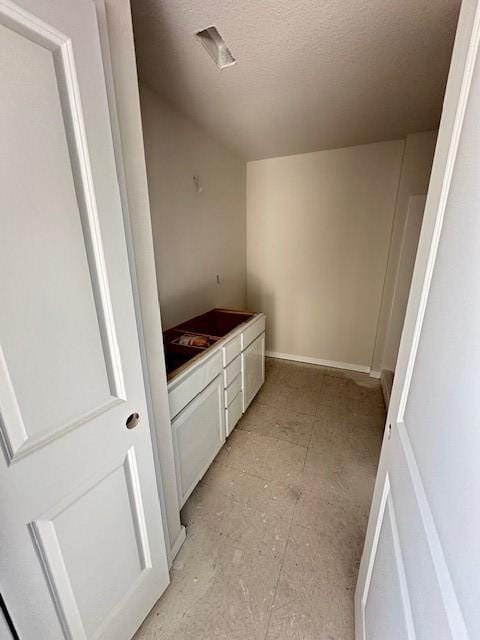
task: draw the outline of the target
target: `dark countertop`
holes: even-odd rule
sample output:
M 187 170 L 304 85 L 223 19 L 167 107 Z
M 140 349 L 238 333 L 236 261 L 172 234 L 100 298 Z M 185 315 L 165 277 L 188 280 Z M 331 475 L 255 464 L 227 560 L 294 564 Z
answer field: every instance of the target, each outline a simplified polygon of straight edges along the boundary
M 165 331 L 163 335 L 165 357 L 168 381 L 184 370 L 185 366 L 203 355 L 238 327 L 252 319 L 256 314 L 251 312 L 235 310 L 215 308 L 205 313 L 190 319 Z

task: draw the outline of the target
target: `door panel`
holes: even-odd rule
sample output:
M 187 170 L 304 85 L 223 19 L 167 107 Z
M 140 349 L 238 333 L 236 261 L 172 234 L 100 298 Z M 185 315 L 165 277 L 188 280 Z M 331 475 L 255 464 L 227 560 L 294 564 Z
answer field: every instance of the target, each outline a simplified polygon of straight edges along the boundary
M 113 321 L 94 194 L 90 193 L 92 180 L 76 86 L 75 70 L 68 40 L 58 35 L 44 34 L 45 27 L 14 20 L 4 15 L 3 19 L 9 26 L 0 25 L 1 47 L 7 52 L 2 69 L 0 136 L 2 140 L 1 170 L 7 186 L 2 197 L 6 211 L 12 212 L 2 230 L 3 237 L 0 268 L 5 277 L 2 287 L 4 299 L 16 301 L 0 319 L 3 352 L 0 357 L 3 378 L 9 381 L 3 402 L 11 407 L 12 415 L 3 422 L 2 429 L 9 456 L 13 458 L 88 420 L 92 414 L 106 409 L 125 394 L 116 331 Z M 17 296 L 19 283 L 33 282 L 25 296 Z M 17 188 L 20 175 L 26 178 L 26 188 Z
M 225 441 L 224 410 L 224 392 L 222 376 L 219 375 L 194 399 L 178 414 L 172 422 L 173 437 L 176 462 L 178 491 L 180 506 L 184 504 L 198 482 L 204 474 Z
M 480 3 L 476 0 L 466 0 L 462 5 L 429 189 L 403 331 L 372 506 L 356 591 L 356 638 L 367 640 L 375 637 L 374 617 L 387 615 L 384 602 L 371 603 L 368 617 L 366 612 L 369 578 L 376 561 L 376 541 L 383 522 L 384 488 L 388 482 L 391 502 L 395 510 L 397 545 L 404 569 L 404 599 L 388 603 L 391 619 L 401 619 L 402 609 L 411 610 L 412 631 L 409 637 L 419 640 L 466 640 L 480 637 L 480 627 L 478 566 L 480 562 L 480 518 L 474 497 L 480 492 L 479 460 L 480 456 L 478 381 L 480 377 L 480 342 L 478 336 L 480 309 L 478 289 L 480 230 L 478 214 L 480 158 L 480 66 L 478 55 L 480 40 Z M 388 590 L 392 583 L 386 573 L 377 577 L 379 591 Z M 395 537 L 384 542 L 391 555 L 395 553 Z
M 479 429 L 480 399 L 478 384 L 480 373 L 480 298 L 478 291 L 480 268 L 480 219 L 478 213 L 480 160 L 478 156 L 480 141 L 478 122 L 480 111 L 480 64 L 477 56 L 467 110 L 460 139 L 445 218 L 429 294 L 429 303 L 426 310 L 411 384 L 404 410 L 404 420 L 422 477 L 431 510 L 458 597 L 468 626 L 473 638 L 480 637 L 479 594 L 471 585 L 478 584 L 478 568 L 480 564 L 480 547 L 478 543 L 479 512 L 470 501 L 459 499 L 466 492 L 473 497 L 480 494 L 479 458 L 480 448 L 480 433 Z M 438 491 L 440 477 L 442 492 Z M 444 295 L 448 289 L 448 301 Z
M 0 612 L 0 638 L 3 640 L 13 640 L 13 636 L 12 635 L 5 619 L 1 611 Z
M 372 640 L 414 640 L 412 625 L 410 605 L 405 587 L 405 578 L 402 557 L 398 542 L 398 534 L 388 476 L 384 488 L 383 499 L 378 521 L 374 548 L 372 554 L 370 572 L 367 582 L 364 597 L 364 623 L 366 636 Z
M 400 423 L 392 434 L 391 441 L 391 452 L 389 456 L 390 480 L 397 511 L 400 515 L 398 519 L 399 538 L 401 542 L 410 602 L 415 625 L 416 639 L 423 640 L 433 636 L 439 640 L 451 639 L 442 590 L 443 587 L 437 571 L 435 550 L 437 541 L 423 486 L 404 424 Z
M 48 579 L 58 596 L 64 627 L 72 634 L 83 627 L 87 637 L 94 637 L 96 633 L 124 602 L 129 592 L 145 571 L 151 569 L 152 565 L 148 538 L 146 534 L 145 516 L 139 486 L 139 479 L 133 446 L 124 458 L 105 470 L 87 486 L 83 486 L 49 512 L 29 524 Z M 78 545 L 78 531 L 82 532 L 82 546 Z
M 0 458 L 0 545 L 3 551 L 0 560 L 1 590 L 21 639 L 128 640 L 168 584 L 168 569 L 154 469 L 137 334 L 95 10 L 92 0 L 24 0 L 18 3 L 0 0 L 0 100 L 1 104 L 0 205 L 1 227 L 0 274 L 0 431 L 3 454 Z M 127 429 L 126 420 L 133 411 L 141 415 L 136 429 Z

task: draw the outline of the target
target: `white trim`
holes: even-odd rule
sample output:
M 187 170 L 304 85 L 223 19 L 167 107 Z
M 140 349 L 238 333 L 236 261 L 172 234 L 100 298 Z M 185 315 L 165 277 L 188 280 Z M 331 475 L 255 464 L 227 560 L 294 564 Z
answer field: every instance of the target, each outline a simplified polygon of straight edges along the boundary
M 366 569 L 365 578 L 363 585 L 363 589 L 360 598 L 360 618 L 355 621 L 360 627 L 361 636 L 355 640 L 366 640 L 366 632 L 365 609 L 368 596 L 373 569 L 380 536 L 381 528 L 383 521 L 388 498 L 390 491 L 390 482 L 388 473 L 387 472 L 382 491 L 373 537 L 370 554 L 368 558 L 368 564 Z
M 361 640 L 367 640 L 366 627 L 365 611 L 373 573 L 382 528 L 386 513 L 389 517 L 393 540 L 394 555 L 401 595 L 403 609 L 408 640 L 415 640 L 415 631 L 411 606 L 408 589 L 397 524 L 396 516 L 392 498 L 390 480 L 388 473 L 387 473 L 384 484 L 378 518 L 376 524 L 372 549 L 367 570 L 367 574 L 361 601 L 360 625 Z
M 279 359 L 301 362 L 335 368 L 343 369 L 357 372 L 370 373 L 370 366 L 334 361 L 325 359 L 315 358 L 307 356 L 282 353 L 280 352 L 266 351 L 266 356 Z
M 386 407 L 388 408 L 390 401 L 394 375 L 390 370 L 382 370 L 380 378 L 382 391 Z
M 171 567 L 176 556 L 177 555 L 186 539 L 186 528 L 182 524 L 180 532 L 175 541 L 169 550 L 169 567 Z
M 141 558 L 142 569 L 151 569 L 153 565 L 152 561 L 147 528 L 140 483 L 138 472 L 138 467 L 135 454 L 135 450 L 132 445 L 127 452 L 127 455 L 123 465 L 125 474 L 132 512 L 136 530 L 137 544 L 139 548 L 139 554 Z
M 63 634 L 66 640 L 88 640 L 86 632 L 66 566 L 53 522 L 48 520 L 37 520 L 27 525 L 30 531 L 38 552 L 57 612 L 58 617 L 63 630 Z
M 451 636 L 457 640 L 469 640 L 469 636 L 462 612 L 443 551 L 439 536 L 412 446 L 409 437 L 405 421 L 398 421 L 397 426 L 398 435 L 408 469 L 409 477 L 413 487 L 415 499 L 418 507 L 418 511 L 422 521 L 430 555 L 434 568 L 437 580 L 450 630 Z
M 376 379 L 380 379 L 381 377 L 382 372 L 378 370 L 375 370 L 371 369 L 369 373 L 369 376 Z
M 138 92 L 135 81 L 135 96 L 128 93 L 123 83 L 132 80 L 122 74 L 116 87 L 112 63 L 112 58 L 118 57 L 120 43 L 124 48 L 128 38 L 127 31 L 131 31 L 131 17 L 129 8 L 120 3 L 114 7 L 109 3 L 108 20 L 104 0 L 94 0 L 96 8 L 111 125 L 111 129 L 122 208 L 141 358 L 151 437 L 167 556 L 170 567 L 185 538 L 184 529 L 180 522 L 172 438 L 171 433 L 165 370 L 162 344 L 161 321 L 158 301 L 145 164 Z M 136 81 L 136 70 L 133 64 L 131 72 Z M 123 111 L 117 108 L 117 103 L 124 107 Z
M 408 640 L 416 640 L 416 635 L 415 628 L 405 569 L 400 539 L 394 505 L 391 490 L 387 498 L 387 508 L 390 519 L 390 523 L 393 543 L 395 561 L 400 589 L 407 635 Z

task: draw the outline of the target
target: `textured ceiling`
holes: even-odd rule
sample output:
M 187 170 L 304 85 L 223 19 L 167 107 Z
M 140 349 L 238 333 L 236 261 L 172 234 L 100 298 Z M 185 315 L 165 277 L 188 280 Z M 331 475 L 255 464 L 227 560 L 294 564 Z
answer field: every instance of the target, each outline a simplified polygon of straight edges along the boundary
M 454 0 L 131 0 L 140 77 L 179 110 L 210 131 L 212 135 L 248 160 L 364 143 L 401 137 L 407 133 L 435 128 L 438 124 L 460 2 Z M 195 32 L 213 24 L 218 28 L 237 61 L 235 66 L 219 71 L 194 36 Z

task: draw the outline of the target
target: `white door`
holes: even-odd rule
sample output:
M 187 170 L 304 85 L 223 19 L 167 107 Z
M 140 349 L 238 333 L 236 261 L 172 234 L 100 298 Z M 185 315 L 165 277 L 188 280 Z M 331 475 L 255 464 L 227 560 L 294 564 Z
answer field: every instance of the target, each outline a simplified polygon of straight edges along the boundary
M 480 12 L 478 0 L 464 0 L 462 7 L 426 207 L 402 338 L 366 541 L 356 591 L 356 640 L 475 640 L 480 638 L 480 458 L 480 64 L 478 49 L 480 38 Z
M 139 352 L 94 3 L 90 0 L 0 0 L 0 441 L 0 590 L 21 640 L 94 639 L 128 640 L 168 583 L 167 561 L 155 478 Z

